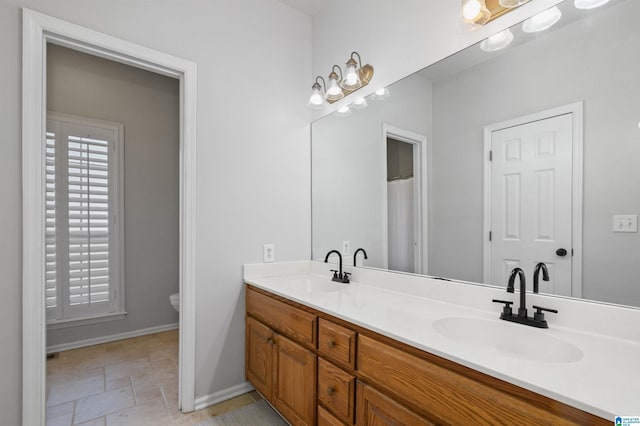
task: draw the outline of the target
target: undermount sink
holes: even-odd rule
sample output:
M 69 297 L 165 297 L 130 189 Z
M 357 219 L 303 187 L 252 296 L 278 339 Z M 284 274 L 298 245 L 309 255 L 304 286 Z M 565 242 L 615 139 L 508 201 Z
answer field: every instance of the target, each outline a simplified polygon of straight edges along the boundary
M 491 320 L 468 318 L 444 318 L 433 322 L 433 329 L 444 337 L 466 344 L 491 348 L 500 354 L 511 357 L 531 361 L 553 363 L 570 363 L 578 361 L 583 358 L 583 352 L 573 344 L 545 334 L 544 330 L 535 329 L 527 326 L 509 323 L 498 320 Z

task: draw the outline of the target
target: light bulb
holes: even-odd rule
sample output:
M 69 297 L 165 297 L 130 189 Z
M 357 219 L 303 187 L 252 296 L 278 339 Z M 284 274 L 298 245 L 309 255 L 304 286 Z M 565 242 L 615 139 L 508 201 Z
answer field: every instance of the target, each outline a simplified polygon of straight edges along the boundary
M 596 8 L 602 6 L 610 1 L 611 0 L 575 0 L 574 4 L 576 8 L 581 9 L 591 9 Z
M 356 90 L 362 86 L 356 67 L 356 62 L 351 58 L 346 64 L 345 74 L 345 78 L 340 83 L 341 87 L 347 90 Z
M 561 11 L 556 7 L 552 7 L 526 20 L 523 24 L 522 28 L 524 32 L 529 33 L 533 33 L 546 30 L 552 26 L 559 21 L 562 15 Z
M 473 22 L 475 17 L 479 14 L 482 8 L 482 5 L 479 0 L 467 0 L 463 5 L 462 11 L 464 20 L 469 22 Z
M 502 49 L 506 47 L 513 41 L 514 37 L 512 33 L 509 29 L 507 29 L 499 33 L 493 35 L 481 42 L 480 47 L 483 51 L 487 52 L 491 52 L 496 51 Z
M 329 77 L 328 86 L 326 92 L 326 96 L 325 96 L 328 101 L 335 101 L 340 99 L 344 97 L 344 94 L 337 81 L 337 75 L 333 71 Z

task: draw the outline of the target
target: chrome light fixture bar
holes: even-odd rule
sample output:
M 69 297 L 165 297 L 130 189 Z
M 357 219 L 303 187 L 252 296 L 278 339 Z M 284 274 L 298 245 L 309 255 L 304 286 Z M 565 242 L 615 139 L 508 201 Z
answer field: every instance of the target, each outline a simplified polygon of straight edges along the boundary
M 321 76 L 317 76 L 312 88 L 312 93 L 309 99 L 308 105 L 310 108 L 317 109 L 321 108 L 325 105 L 324 100 L 331 104 L 367 85 L 371 80 L 375 71 L 372 66 L 368 64 L 362 65 L 360 55 L 354 51 L 350 56 L 346 63 L 344 76 L 341 67 L 334 64 L 326 82 Z M 323 84 L 321 87 L 320 80 Z

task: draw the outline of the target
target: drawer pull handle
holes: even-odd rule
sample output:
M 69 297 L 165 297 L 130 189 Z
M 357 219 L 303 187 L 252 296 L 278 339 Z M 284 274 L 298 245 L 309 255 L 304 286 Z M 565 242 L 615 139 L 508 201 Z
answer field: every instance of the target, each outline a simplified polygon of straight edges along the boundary
M 329 348 L 333 348 L 335 346 L 335 342 L 333 340 L 329 340 L 327 343 L 327 345 Z
M 335 387 L 331 386 L 327 388 L 327 394 L 330 396 L 335 393 L 336 390 Z

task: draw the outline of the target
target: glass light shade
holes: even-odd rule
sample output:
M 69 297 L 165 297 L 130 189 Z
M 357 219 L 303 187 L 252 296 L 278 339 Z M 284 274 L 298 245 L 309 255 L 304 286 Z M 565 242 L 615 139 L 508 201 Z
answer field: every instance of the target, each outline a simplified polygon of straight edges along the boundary
M 463 0 L 462 13 L 464 22 L 474 24 L 483 25 L 489 21 L 491 15 L 485 4 L 485 0 Z
M 512 32 L 508 29 L 491 36 L 481 42 L 480 47 L 483 51 L 487 52 L 491 52 L 496 51 L 502 49 L 506 47 L 513 41 L 514 37 Z
M 321 86 L 317 83 L 315 83 L 312 88 L 312 93 L 309 99 L 308 104 L 309 107 L 315 109 L 321 108 L 325 104 L 325 100 L 321 90 Z
M 516 7 L 528 2 L 530 0 L 499 0 L 499 4 L 503 7 L 510 8 Z
M 351 114 L 351 110 L 348 105 L 347 107 L 346 105 L 341 107 L 335 112 L 335 115 L 342 117 L 343 117 L 347 116 Z
M 385 99 L 390 96 L 389 90 L 385 87 L 386 88 L 383 88 L 376 90 L 372 96 L 372 99 L 375 99 L 380 100 Z
M 359 98 L 358 98 L 351 104 L 351 108 L 356 109 L 363 109 L 367 107 L 367 103 L 365 98 L 361 97 Z
M 591 9 L 596 8 L 602 6 L 610 1 L 611 0 L 575 0 L 574 4 L 576 8 L 581 9 Z
M 556 7 L 552 7 L 526 20 L 523 24 L 522 28 L 524 32 L 529 33 L 533 33 L 546 30 L 553 26 L 553 25 L 559 21 L 562 15 L 561 11 Z
M 339 83 L 341 87 L 347 90 L 354 90 L 359 89 L 362 85 L 359 75 L 357 70 L 355 61 L 351 60 L 346 64 L 345 74 L 345 78 Z
M 328 101 L 335 101 L 340 99 L 344 97 L 344 94 L 337 81 L 337 76 L 333 73 L 329 78 L 328 87 L 327 86 L 326 96 L 325 96 Z

